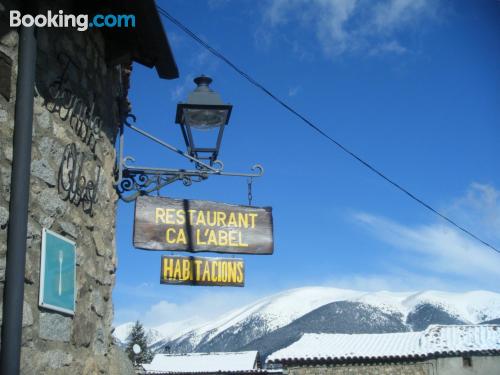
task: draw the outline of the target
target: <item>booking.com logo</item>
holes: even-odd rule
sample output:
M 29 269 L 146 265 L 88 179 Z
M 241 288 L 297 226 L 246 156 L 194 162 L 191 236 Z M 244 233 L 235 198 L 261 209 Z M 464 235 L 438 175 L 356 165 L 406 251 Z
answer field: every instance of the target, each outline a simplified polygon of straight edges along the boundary
M 101 28 L 105 27 L 110 28 L 117 28 L 135 27 L 136 22 L 135 15 L 95 14 L 89 22 L 89 16 L 85 14 L 73 15 L 75 14 L 64 14 L 63 9 L 55 13 L 49 10 L 46 14 L 39 14 L 34 16 L 29 14 L 21 15 L 21 12 L 13 9 L 10 13 L 10 27 L 16 27 L 23 26 L 27 27 L 34 26 L 38 27 L 75 28 L 79 31 L 85 31 L 91 28 Z

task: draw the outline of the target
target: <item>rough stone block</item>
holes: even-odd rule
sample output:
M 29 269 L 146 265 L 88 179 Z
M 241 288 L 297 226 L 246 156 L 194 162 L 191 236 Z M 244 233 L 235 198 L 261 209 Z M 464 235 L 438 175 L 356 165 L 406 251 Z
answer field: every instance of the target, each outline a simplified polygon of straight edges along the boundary
M 91 299 L 91 308 L 99 317 L 103 317 L 104 313 L 104 301 L 101 295 L 101 293 L 99 289 L 95 289 L 97 290 L 92 291 L 90 299 Z
M 22 327 L 25 327 L 33 325 L 33 317 L 32 310 L 29 304 L 24 301 L 23 304 L 23 312 L 22 323 Z
M 73 321 L 71 317 L 67 317 L 57 313 L 41 312 L 39 322 L 39 337 L 45 339 L 55 341 L 69 342 L 71 337 L 72 331 L 72 323 Z
M 52 216 L 61 215 L 66 212 L 67 208 L 68 208 L 65 202 L 59 196 L 57 189 L 51 188 L 53 189 L 45 189 L 41 191 L 38 197 L 38 202 L 40 206 L 47 215 Z
M 42 354 L 42 360 L 49 368 L 56 369 L 66 366 L 70 365 L 73 359 L 72 355 L 64 352 L 60 350 L 52 350 Z
M 0 40 L 0 44 L 9 47 L 16 47 L 17 45 L 18 37 L 18 33 L 15 31 L 13 30 L 3 36 L 2 37 Z
M 89 347 L 93 337 L 93 333 L 96 328 L 95 323 L 87 320 L 81 319 L 76 319 L 73 330 L 72 342 L 77 346 Z
M 114 345 L 113 345 L 110 351 L 110 364 L 108 374 L 111 375 L 134 375 L 135 373 L 132 362 L 130 360 L 123 350 Z
M 13 156 L 13 148 L 11 144 L 9 143 L 4 143 L 2 146 L 4 155 L 6 160 L 12 162 Z
M 0 206 L 0 227 L 5 227 L 8 221 L 9 217 L 9 212 L 7 208 L 2 206 Z
M 54 187 L 56 184 L 56 172 L 49 164 L 46 160 L 33 160 L 31 164 L 31 172 L 32 176 L 38 177 L 49 185 Z
M 107 344 L 105 338 L 105 334 L 102 327 L 99 327 L 96 332 L 96 333 L 93 344 L 93 349 L 95 354 L 99 355 L 103 355 L 107 353 Z
M 69 221 L 63 221 L 59 223 L 60 226 L 65 233 L 76 239 L 78 238 L 78 235 L 79 229 Z
M 36 123 L 39 128 L 46 130 L 52 128 L 52 122 L 50 114 L 47 109 L 42 109 L 40 113 L 36 115 Z
M 48 137 L 42 137 L 38 143 L 37 147 L 43 157 L 48 160 L 50 158 L 55 164 L 59 165 L 63 155 L 63 151 L 64 147 L 60 143 L 53 139 Z
M 4 256 L 0 257 L 0 281 L 5 281 L 5 270 L 6 260 Z

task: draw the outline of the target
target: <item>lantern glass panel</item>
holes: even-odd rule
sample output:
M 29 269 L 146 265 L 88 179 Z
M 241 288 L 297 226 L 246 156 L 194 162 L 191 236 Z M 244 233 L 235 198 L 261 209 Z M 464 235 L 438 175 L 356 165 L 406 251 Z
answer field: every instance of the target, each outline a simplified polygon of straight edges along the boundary
M 198 129 L 203 130 L 209 130 L 214 128 L 219 127 L 225 124 L 227 119 L 228 111 L 227 109 L 220 110 L 216 109 L 206 109 L 184 108 L 183 113 L 183 123 L 188 126 Z

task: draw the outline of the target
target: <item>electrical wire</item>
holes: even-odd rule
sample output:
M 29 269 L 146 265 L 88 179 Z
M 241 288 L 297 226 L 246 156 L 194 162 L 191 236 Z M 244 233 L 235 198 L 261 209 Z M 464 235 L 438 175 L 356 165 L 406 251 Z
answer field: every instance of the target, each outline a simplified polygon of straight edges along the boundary
M 442 213 L 435 209 L 430 205 L 415 195 L 368 162 L 329 135 L 323 130 L 306 117 L 293 108 L 241 69 L 221 53 L 206 42 L 163 8 L 157 5 L 158 12 L 162 15 L 199 44 L 215 56 L 224 62 L 235 71 L 253 85 L 262 91 L 287 110 L 303 121 L 307 125 L 323 137 L 327 139 L 353 158 L 390 184 L 427 209 L 446 221 L 450 224 L 487 247 L 499 253 L 500 250 L 484 240 Z

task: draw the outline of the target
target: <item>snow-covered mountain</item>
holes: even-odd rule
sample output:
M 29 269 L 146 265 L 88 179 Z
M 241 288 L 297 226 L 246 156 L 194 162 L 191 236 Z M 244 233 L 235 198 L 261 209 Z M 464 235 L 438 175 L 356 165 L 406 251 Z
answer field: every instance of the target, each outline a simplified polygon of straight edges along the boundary
M 200 319 L 196 318 L 173 322 L 168 322 L 158 326 L 152 327 L 144 327 L 146 335 L 148 336 L 149 344 L 153 346 L 160 342 L 174 340 L 186 332 L 191 330 L 200 324 Z M 127 341 L 132 328 L 135 323 L 133 322 L 127 322 L 116 327 L 113 333 L 114 338 L 119 342 L 117 343 L 124 345 Z
M 157 337 L 152 342 L 152 348 L 157 351 L 187 352 L 196 351 L 219 351 L 256 349 L 265 355 L 292 343 L 304 333 L 371 333 L 398 332 L 424 329 L 430 324 L 475 324 L 500 318 L 500 294 L 484 291 L 476 291 L 464 293 L 454 293 L 434 291 L 399 293 L 383 291 L 379 292 L 366 292 L 325 287 L 307 287 L 282 292 L 259 300 L 252 304 L 236 310 L 213 321 L 196 326 L 192 321 L 170 323 L 149 329 L 150 334 Z M 115 336 L 122 342 L 127 338 L 125 333 L 131 326 L 124 325 L 116 327 Z

